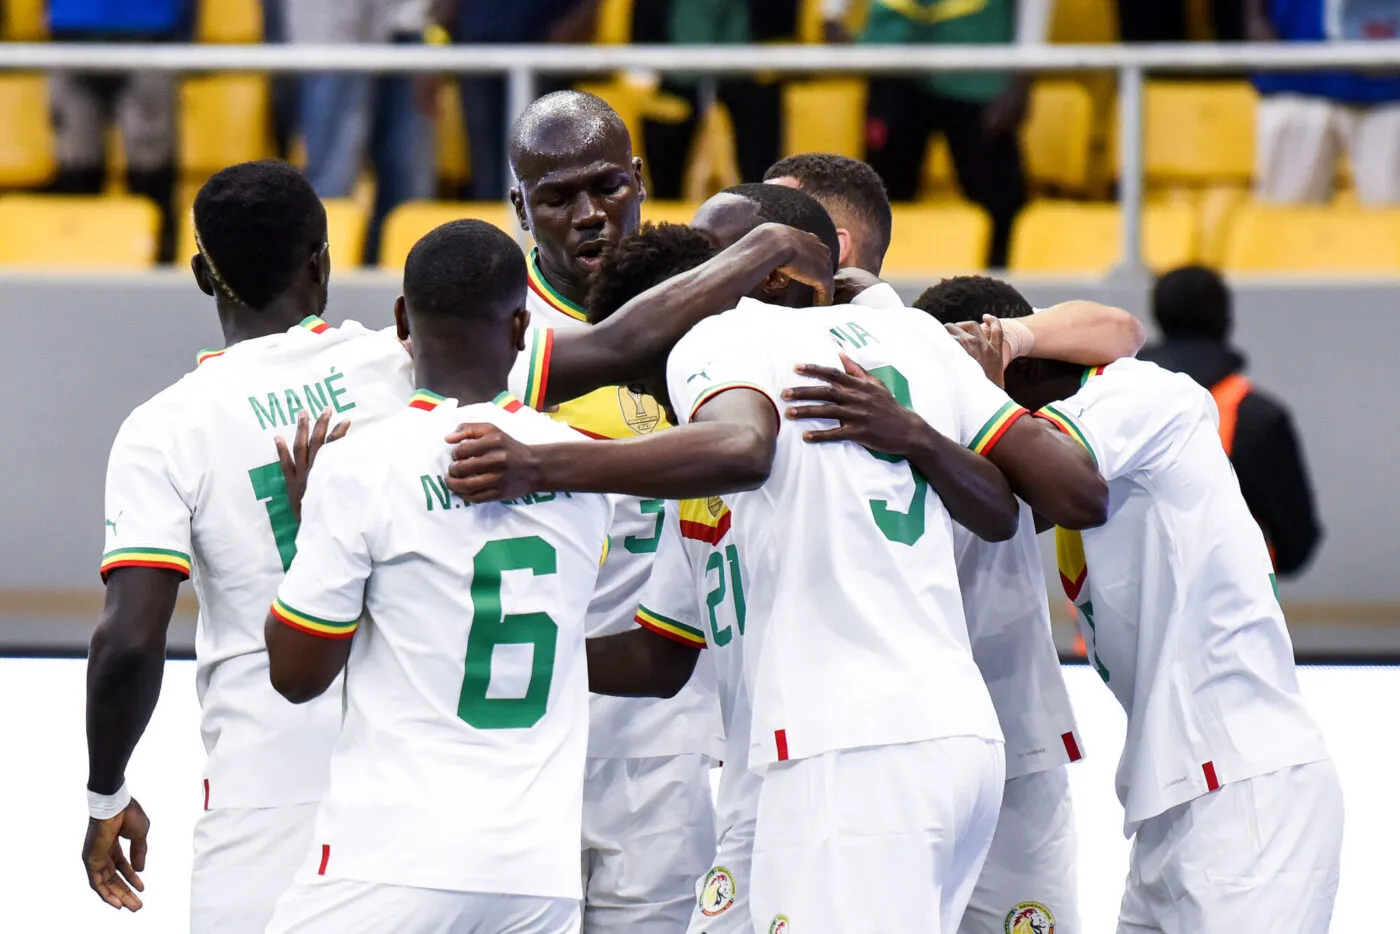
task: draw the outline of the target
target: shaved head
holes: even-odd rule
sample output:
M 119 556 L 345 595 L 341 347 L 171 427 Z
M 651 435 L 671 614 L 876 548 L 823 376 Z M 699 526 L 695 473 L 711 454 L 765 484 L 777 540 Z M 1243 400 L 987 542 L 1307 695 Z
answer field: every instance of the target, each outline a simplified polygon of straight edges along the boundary
M 641 159 L 634 156 L 629 132 L 621 117 L 603 99 L 585 92 L 563 91 L 542 96 L 525 109 L 513 126 L 508 153 L 515 182 L 510 194 L 521 225 L 533 236 L 537 249 L 531 260 L 546 283 L 581 314 L 593 273 L 606 250 L 638 228 L 644 192 Z

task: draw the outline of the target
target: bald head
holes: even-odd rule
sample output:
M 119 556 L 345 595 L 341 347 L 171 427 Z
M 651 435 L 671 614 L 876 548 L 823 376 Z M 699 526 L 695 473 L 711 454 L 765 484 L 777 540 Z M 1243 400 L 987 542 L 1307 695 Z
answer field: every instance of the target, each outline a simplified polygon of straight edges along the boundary
M 535 239 L 539 272 L 551 289 L 578 307 L 584 303 L 592 275 L 606 249 L 637 229 L 643 199 L 642 162 L 633 155 L 630 135 L 620 116 L 601 97 L 574 91 L 564 91 L 543 96 L 530 105 L 517 120 L 510 136 L 509 157 L 517 185 L 510 192 L 519 222 Z

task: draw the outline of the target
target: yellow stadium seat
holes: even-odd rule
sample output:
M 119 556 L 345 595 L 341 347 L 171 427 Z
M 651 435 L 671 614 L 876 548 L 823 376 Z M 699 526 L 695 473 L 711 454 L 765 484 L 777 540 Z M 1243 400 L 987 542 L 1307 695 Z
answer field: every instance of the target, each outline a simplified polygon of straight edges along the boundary
M 27 187 L 40 185 L 50 181 L 56 168 L 52 130 L 50 119 L 46 78 L 40 75 L 15 75 L 0 76 L 0 125 L 6 129 L 0 136 L 0 187 Z
M 1255 117 L 1257 95 L 1249 82 L 1158 81 L 1147 84 L 1144 97 L 1145 110 L 1144 147 L 1146 177 L 1149 184 L 1247 184 L 1254 171 Z
M 643 202 L 641 214 L 643 222 L 682 224 L 688 225 L 702 202 L 648 200 Z
M 1291 207 L 1251 204 L 1236 209 L 1231 221 L 1225 253 L 1225 268 L 1232 272 L 1344 273 L 1400 273 L 1400 209 L 1370 209 L 1338 207 Z
M 679 123 L 689 118 L 691 111 L 690 104 L 678 96 L 660 92 L 654 82 L 639 79 L 624 74 L 607 81 L 578 83 L 575 88 L 602 98 L 620 115 L 633 142 L 634 153 L 646 159 L 644 148 L 644 121 L 649 120 L 667 123 Z
M 263 41 L 264 29 L 261 3 L 257 0 L 199 0 L 196 22 L 196 41 L 208 43 L 257 43 Z
M 624 45 L 631 43 L 634 4 L 634 0 L 601 0 L 597 14 L 595 30 L 595 42 L 599 44 Z
M 515 231 L 513 214 L 505 202 L 464 202 L 418 201 L 403 204 L 393 210 L 384 221 L 379 266 L 383 269 L 397 270 L 402 268 L 411 249 L 421 237 L 442 224 L 455 220 L 469 218 L 487 221 L 509 234 Z
M 269 118 L 270 108 L 269 82 L 265 76 L 248 74 L 187 78 L 181 85 L 179 99 L 179 166 L 185 175 L 202 179 L 231 164 L 270 157 L 272 153 Z
M 892 243 L 885 257 L 882 274 L 893 277 L 934 273 L 965 272 L 984 268 L 991 228 L 987 215 L 978 207 L 960 201 L 935 204 L 893 205 Z
M 2 18 L 3 26 L 0 30 L 0 36 L 6 41 L 41 41 L 48 38 L 46 0 L 5 0 L 2 6 L 3 14 Z
M 459 184 L 465 182 L 470 176 L 470 165 L 469 144 L 460 99 L 460 89 L 457 81 L 447 81 L 438 92 L 438 115 L 436 122 L 437 165 L 439 178 L 450 183 Z
M 57 269 L 70 270 L 77 266 L 94 270 L 143 270 L 155 265 L 159 212 L 150 200 L 133 196 L 71 196 L 12 194 L 0 196 L 0 266 L 11 268 Z
M 864 131 L 867 85 L 863 79 L 832 78 L 789 82 L 783 89 L 783 154 L 788 155 L 812 152 L 830 152 L 858 159 L 865 158 Z
M 1083 192 L 1088 182 L 1093 104 L 1090 93 L 1081 82 L 1069 80 L 1036 81 L 1032 88 L 1028 118 L 1022 129 L 1022 146 L 1028 174 L 1032 180 L 1049 189 L 1075 193 Z
M 1119 28 L 1114 0 L 1056 0 L 1049 30 L 1050 41 L 1060 43 L 1104 43 L 1117 41 L 1119 37 Z M 1140 0 L 1140 2 L 1152 2 L 1152 0 Z
M 928 200 L 944 200 L 962 198 L 950 152 L 945 138 L 941 133 L 930 138 L 926 150 L 922 172 L 920 198 Z
M 358 267 L 362 264 L 368 212 L 353 199 L 325 199 L 332 270 L 344 270 Z M 175 258 L 176 266 L 182 266 L 198 251 L 193 234 L 192 203 L 199 186 L 187 185 L 179 197 L 181 207 L 179 242 Z
M 1075 274 L 1100 274 L 1109 271 L 1121 260 L 1121 214 L 1118 205 L 1041 201 L 1029 205 L 1017 219 L 1011 241 L 1009 267 L 1016 272 L 1043 272 Z M 1144 253 L 1147 265 L 1155 270 L 1163 270 L 1197 261 L 1199 254 L 1199 219 L 1192 205 L 1177 203 L 1150 203 L 1145 206 L 1143 218 Z

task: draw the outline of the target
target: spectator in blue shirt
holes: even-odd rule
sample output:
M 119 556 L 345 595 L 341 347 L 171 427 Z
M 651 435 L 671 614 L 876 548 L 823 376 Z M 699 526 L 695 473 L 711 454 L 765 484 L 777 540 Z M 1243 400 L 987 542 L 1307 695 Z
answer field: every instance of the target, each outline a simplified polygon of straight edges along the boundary
M 172 259 L 174 238 L 172 217 L 175 176 L 175 75 L 156 71 L 113 74 L 54 73 L 50 78 L 50 104 L 58 172 L 51 189 L 58 193 L 99 194 L 106 180 L 106 128 L 113 121 L 121 130 L 127 165 L 126 182 L 129 192 L 151 198 L 160 209 L 163 219 L 157 254 L 163 263 Z M 49 0 L 48 11 L 50 34 L 58 42 L 156 42 L 189 41 L 194 0 Z
M 1303 73 L 1264 73 L 1254 79 L 1261 96 L 1257 118 L 1256 198 L 1276 203 L 1324 203 L 1332 197 L 1338 155 L 1345 150 L 1349 157 L 1359 201 L 1366 205 L 1400 204 L 1400 74 L 1347 71 L 1322 71 Z M 1246 0 L 1246 25 L 1249 38 L 1255 41 L 1303 42 L 1400 39 L 1400 0 Z

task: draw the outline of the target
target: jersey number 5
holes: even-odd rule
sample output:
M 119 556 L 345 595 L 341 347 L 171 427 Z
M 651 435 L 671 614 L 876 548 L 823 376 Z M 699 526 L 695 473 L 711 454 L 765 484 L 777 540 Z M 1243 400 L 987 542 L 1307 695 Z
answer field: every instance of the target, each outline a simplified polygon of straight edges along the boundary
M 465 671 L 458 706 L 458 717 L 477 729 L 520 729 L 532 727 L 543 717 L 547 705 L 556 654 L 557 624 L 547 613 L 504 614 L 502 606 L 502 571 L 528 570 L 536 576 L 553 575 L 557 569 L 557 554 L 555 548 L 537 536 L 488 541 L 475 556 L 471 592 L 473 615 L 465 657 Z M 488 697 L 495 649 L 503 645 L 529 645 L 533 647 L 529 682 L 522 697 Z
M 911 467 L 914 486 L 914 492 L 908 512 L 895 511 L 886 500 L 870 500 L 869 505 L 876 525 L 888 540 L 905 545 L 914 545 L 925 533 L 925 505 L 929 486 L 925 478 Z M 911 407 L 911 399 L 908 381 L 901 372 L 892 366 L 881 366 L 868 371 L 886 386 L 899 404 L 907 408 Z M 878 459 L 892 463 L 906 463 L 905 459 L 888 453 L 871 451 L 872 455 Z

